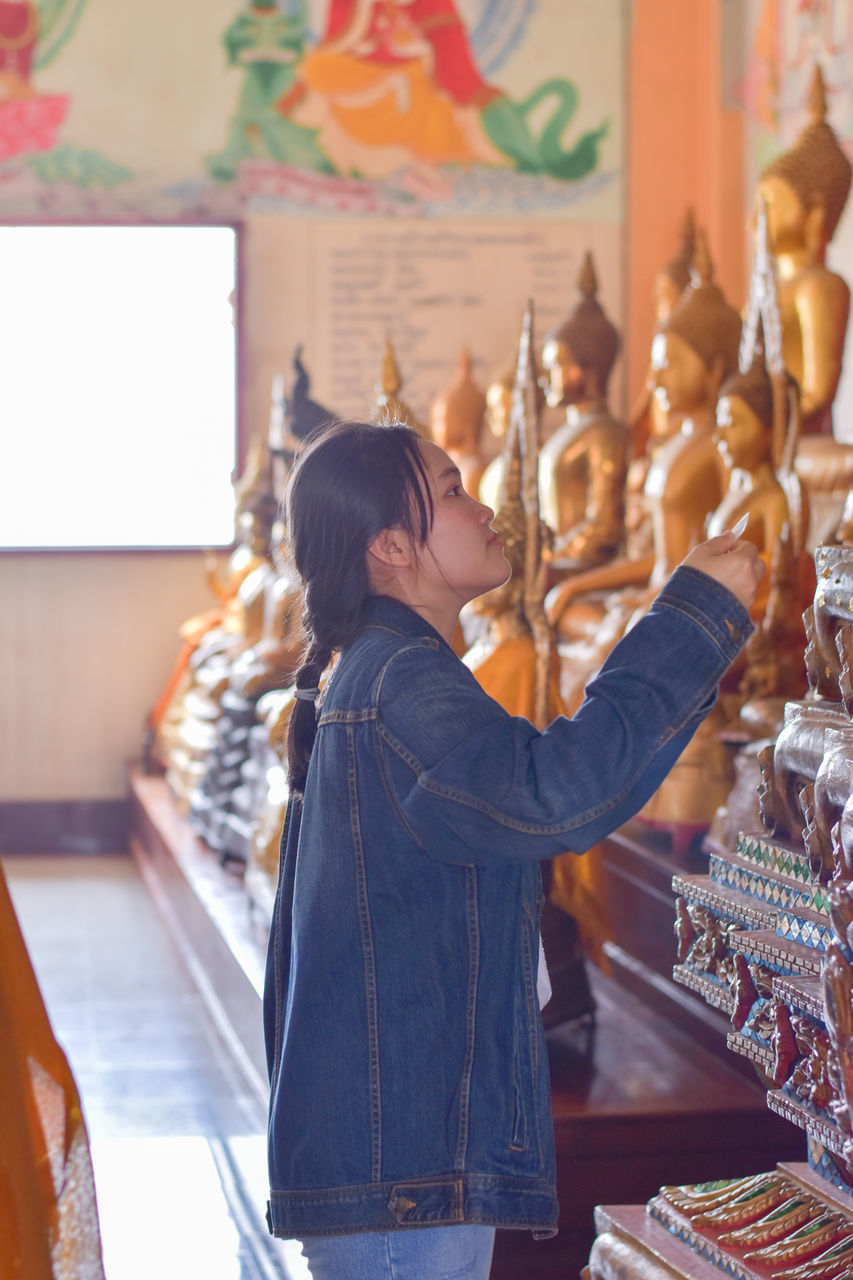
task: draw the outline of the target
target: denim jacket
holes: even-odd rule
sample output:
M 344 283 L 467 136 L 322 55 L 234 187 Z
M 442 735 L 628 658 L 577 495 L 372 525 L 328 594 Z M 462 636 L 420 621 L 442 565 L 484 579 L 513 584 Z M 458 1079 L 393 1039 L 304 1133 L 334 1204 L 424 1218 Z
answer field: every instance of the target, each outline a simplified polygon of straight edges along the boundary
M 543 732 L 503 711 L 427 622 L 400 602 L 379 596 L 369 602 L 363 628 L 342 655 L 324 693 L 303 801 L 291 800 L 282 837 L 279 884 L 269 947 L 264 1012 L 271 1095 L 269 1128 L 270 1230 L 289 1237 L 475 1222 L 552 1234 L 556 1229 L 555 1165 L 547 1056 L 536 995 L 541 859 L 587 848 L 633 815 L 657 787 L 716 697 L 717 683 L 752 629 L 747 613 L 730 593 L 705 574 L 682 567 L 604 664 L 573 719 L 558 718 Z

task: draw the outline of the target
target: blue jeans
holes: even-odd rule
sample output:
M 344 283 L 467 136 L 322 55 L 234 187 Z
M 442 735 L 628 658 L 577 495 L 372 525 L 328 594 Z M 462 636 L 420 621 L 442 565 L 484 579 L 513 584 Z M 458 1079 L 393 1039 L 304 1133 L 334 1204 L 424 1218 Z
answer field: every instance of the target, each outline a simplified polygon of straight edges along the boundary
M 307 1271 L 293 1270 L 294 1280 L 301 1275 L 316 1280 L 488 1280 L 495 1237 L 495 1227 L 475 1225 L 450 1226 L 324 1237 L 306 1237 L 301 1243 Z

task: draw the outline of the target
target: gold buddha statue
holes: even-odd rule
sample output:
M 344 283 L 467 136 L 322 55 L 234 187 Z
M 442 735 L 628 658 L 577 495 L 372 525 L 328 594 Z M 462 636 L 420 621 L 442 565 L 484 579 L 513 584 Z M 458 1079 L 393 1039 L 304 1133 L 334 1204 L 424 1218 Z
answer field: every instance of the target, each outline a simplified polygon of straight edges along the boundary
M 447 390 L 437 396 L 431 405 L 430 424 L 432 438 L 453 460 L 459 468 L 464 487 L 469 494 L 476 496 L 488 461 L 483 451 L 482 438 L 487 403 L 485 394 L 474 381 L 471 373 L 472 363 L 469 349 L 463 348 L 453 380 Z
M 647 554 L 629 555 L 566 578 L 549 592 L 546 602 L 547 615 L 561 635 L 561 689 L 571 711 L 580 705 L 584 686 L 636 610 L 646 605 L 688 552 L 703 537 L 706 518 L 720 503 L 725 489 L 725 471 L 715 443 L 715 406 L 721 382 L 736 369 L 741 318 L 713 282 L 713 270 L 705 239 L 698 234 L 691 286 L 655 335 L 652 348 L 655 392 L 663 411 L 679 422 L 677 431 L 654 451 L 642 493 L 652 534 L 652 548 Z
M 696 248 L 696 229 L 695 216 L 691 207 L 685 211 L 680 232 L 678 251 L 674 257 L 662 265 L 655 277 L 653 292 L 654 311 L 657 324 L 667 319 L 691 283 L 691 268 Z
M 480 482 L 479 499 L 497 511 L 500 507 L 505 461 L 505 442 L 513 407 L 513 393 L 516 377 L 515 362 L 507 364 L 505 368 L 489 382 L 486 392 L 486 410 L 485 419 L 490 445 L 498 450 L 486 467 Z M 535 390 L 537 415 L 541 412 L 545 404 L 545 395 L 540 383 L 540 372 L 537 366 Z
M 629 419 L 634 463 L 640 463 L 629 468 L 629 477 L 635 477 L 633 487 L 640 488 L 644 479 L 649 451 L 664 439 L 667 430 L 674 431 L 678 424 L 663 412 L 654 394 L 655 383 L 654 372 L 649 368 L 643 388 L 631 412 Z M 653 304 L 655 324 L 659 325 L 666 321 L 690 284 L 690 270 L 696 248 L 696 228 L 693 210 L 688 208 L 685 214 L 680 235 L 680 246 L 676 255 L 662 266 L 655 275 L 653 286 Z
M 403 383 L 390 337 L 386 337 L 380 379 L 375 388 L 376 394 L 372 419 L 377 422 L 399 422 L 408 425 L 425 437 L 429 435 L 425 425 L 421 423 L 411 408 L 401 396 Z
M 485 628 L 462 657 L 486 691 L 512 715 L 522 715 L 543 727 L 555 716 L 564 713 L 557 682 L 553 635 L 544 622 L 543 604 L 546 567 L 540 554 L 528 560 L 528 545 L 533 538 L 539 548 L 550 546 L 552 530 L 539 519 L 538 502 L 533 513 L 526 510 L 523 492 L 523 453 L 535 473 L 540 425 L 540 400 L 534 374 L 527 389 L 532 406 L 530 415 L 519 411 L 523 404 L 510 411 L 504 443 L 500 489 L 494 526 L 501 536 L 512 573 L 507 582 L 473 601 L 469 609 L 485 622 Z M 527 581 L 535 560 L 534 582 Z M 539 636 L 538 653 L 534 626 Z
M 698 231 L 691 285 L 667 319 L 658 328 L 652 343 L 651 363 L 655 379 L 655 397 L 666 418 L 663 442 L 654 449 L 644 487 L 654 531 L 655 561 L 651 576 L 652 587 L 659 588 L 692 546 L 703 538 L 706 517 L 718 504 L 727 485 L 715 443 L 715 409 L 719 388 L 726 377 L 736 370 L 741 318 L 713 282 L 713 268 L 704 235 Z
M 585 255 L 578 283 L 581 299 L 569 318 L 547 336 L 542 353 L 547 405 L 566 408 L 566 420 L 542 446 L 539 459 L 539 496 L 542 518 L 556 533 L 552 556 L 552 570 L 557 576 L 609 561 L 621 550 L 624 533 L 624 493 L 631 439 L 625 425 L 610 416 L 606 399 L 608 380 L 619 349 L 619 336 L 597 300 L 597 282 L 591 254 Z
M 800 428 L 798 391 L 783 365 L 782 338 L 774 264 L 768 250 L 765 211 L 759 211 L 754 263 L 739 352 L 739 370 L 723 381 L 717 401 L 715 443 L 725 468 L 726 486 L 722 500 L 708 519 L 707 536 L 716 536 L 746 520 L 740 536 L 754 542 L 766 570 L 750 612 L 756 627 L 746 647 L 724 677 L 719 698 L 667 778 L 637 818 L 668 830 L 676 850 L 685 850 L 692 837 L 714 823 L 718 831 L 740 808 L 737 799 L 732 807 L 732 785 L 735 780 L 734 748 L 749 737 L 749 727 L 780 713 L 786 698 L 803 694 L 804 684 L 802 654 L 806 638 L 801 614 L 814 594 L 814 575 L 804 545 L 807 515 L 799 483 L 793 469 Z M 752 752 L 739 762 L 738 776 L 741 780 L 758 757 Z
M 278 508 L 274 477 L 275 460 L 266 441 L 256 440 L 249 445 L 243 471 L 235 481 L 235 545 L 228 557 L 224 574 L 215 553 L 205 554 L 205 578 L 218 603 L 215 607 L 186 620 L 178 629 L 182 645 L 169 677 L 148 718 L 146 753 L 150 763 L 164 764 L 171 751 L 170 741 L 175 723 L 182 717 L 181 702 L 193 678 L 190 668 L 200 663 L 204 656 L 229 647 L 234 637 L 245 634 L 247 610 L 258 624 L 255 633 L 260 634 L 263 608 L 256 589 L 268 563 L 270 535 Z
M 654 395 L 656 374 L 650 364 L 642 391 L 630 414 L 629 423 L 632 456 L 629 462 L 625 490 L 625 533 L 626 549 L 631 557 L 648 555 L 652 548 L 652 533 L 643 494 L 643 490 L 652 454 L 681 424 L 677 414 L 665 411 L 659 398 Z M 657 327 L 665 322 L 690 284 L 690 270 L 696 248 L 696 229 L 692 210 L 688 210 L 685 216 L 679 253 L 658 270 L 654 284 L 654 314 Z
M 747 523 L 740 536 L 755 543 L 766 570 L 750 613 L 757 627 L 746 647 L 724 677 L 719 698 L 666 779 L 637 816 L 638 821 L 667 831 L 676 856 L 684 855 L 692 839 L 715 822 L 720 827 L 720 807 L 729 802 L 735 777 L 734 751 L 747 738 L 747 726 L 761 709 L 767 716 L 772 701 L 781 713 L 785 698 L 802 696 L 805 682 L 802 657 L 806 638 L 801 616 L 815 589 L 810 557 L 802 552 L 802 523 L 795 479 L 787 471 L 799 425 L 794 386 L 783 429 L 778 419 L 785 406 L 776 403 L 761 349 L 756 349 L 749 370 L 731 375 L 722 385 L 716 408 L 716 445 L 725 468 L 727 487 L 720 503 L 707 521 L 707 537 L 719 536 L 746 517 Z M 747 698 L 751 701 L 747 720 L 739 719 Z
M 709 519 L 707 529 L 708 537 L 718 536 L 746 516 L 747 524 L 742 536 L 757 544 L 760 553 L 770 553 L 790 520 L 788 498 L 774 468 L 772 446 L 774 409 L 772 387 L 763 360 L 758 358 L 747 373 L 735 373 L 722 384 L 716 408 L 716 443 L 728 476 L 728 484 L 722 500 Z
M 826 253 L 848 197 L 853 169 L 826 117 L 826 103 L 820 66 L 816 66 L 810 94 L 809 120 L 792 147 L 769 164 L 761 174 L 758 191 L 766 207 L 769 247 L 776 260 L 785 367 L 800 386 L 803 434 L 832 434 L 831 407 L 839 382 L 851 294 L 845 281 L 826 266 Z

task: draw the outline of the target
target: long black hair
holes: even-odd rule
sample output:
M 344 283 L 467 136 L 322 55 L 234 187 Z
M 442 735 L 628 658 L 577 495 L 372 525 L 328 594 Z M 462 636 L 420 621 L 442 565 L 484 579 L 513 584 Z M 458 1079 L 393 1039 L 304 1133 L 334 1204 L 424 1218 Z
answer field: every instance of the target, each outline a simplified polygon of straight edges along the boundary
M 360 628 L 364 605 L 371 592 L 367 563 L 368 544 L 384 529 L 400 526 L 416 546 L 425 544 L 432 522 L 432 498 L 416 431 L 399 423 L 384 425 L 353 421 L 336 423 L 308 440 L 297 456 L 285 494 L 286 523 L 291 553 L 304 588 L 303 624 L 307 645 L 296 678 L 296 690 L 314 690 L 333 655 L 349 643 Z M 291 794 L 303 793 L 316 730 L 316 715 L 313 701 L 297 699 L 292 711 L 288 735 L 288 769 Z

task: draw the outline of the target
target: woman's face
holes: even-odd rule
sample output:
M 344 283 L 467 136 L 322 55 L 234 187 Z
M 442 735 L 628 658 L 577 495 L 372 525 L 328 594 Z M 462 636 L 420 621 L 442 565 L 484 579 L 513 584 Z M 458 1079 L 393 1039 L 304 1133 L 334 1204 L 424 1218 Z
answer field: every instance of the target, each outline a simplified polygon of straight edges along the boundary
M 503 584 L 510 577 L 510 567 L 503 553 L 503 544 L 490 525 L 495 513 L 489 507 L 467 494 L 462 485 L 459 470 L 445 452 L 433 443 L 424 441 L 420 446 L 433 502 L 433 523 L 425 545 L 419 553 L 419 569 L 425 588 L 446 598 L 448 604 L 460 607 L 483 593 Z

